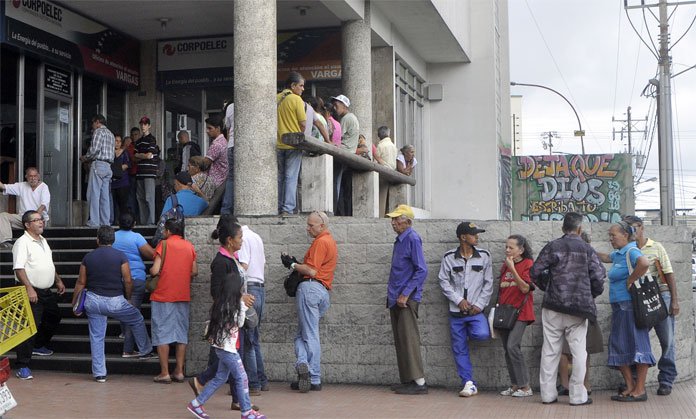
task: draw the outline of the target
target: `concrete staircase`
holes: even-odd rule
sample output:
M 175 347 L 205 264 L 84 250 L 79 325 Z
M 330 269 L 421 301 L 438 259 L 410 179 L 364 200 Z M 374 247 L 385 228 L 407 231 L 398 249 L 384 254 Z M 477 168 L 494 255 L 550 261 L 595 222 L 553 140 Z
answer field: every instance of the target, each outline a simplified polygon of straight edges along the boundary
M 83 227 L 55 227 L 45 229 L 44 236 L 52 249 L 54 264 L 66 287 L 66 293 L 58 298 L 62 319 L 59 327 L 49 346 L 55 353 L 51 356 L 33 356 L 31 368 L 38 370 L 56 370 L 83 373 L 91 373 L 91 355 L 87 320 L 85 316 L 75 317 L 72 313 L 71 303 L 75 284 L 77 280 L 80 265 L 84 255 L 96 247 L 96 229 Z M 105 343 L 105 350 L 108 373 L 139 374 L 157 375 L 159 371 L 159 361 L 157 357 L 147 360 L 141 360 L 121 357 L 123 340 L 118 337 L 120 333 L 120 323 L 109 318 Z M 16 285 L 12 268 L 12 250 L 0 250 L 0 286 L 7 287 Z M 147 294 L 141 310 L 147 326 L 150 331 L 150 306 Z M 155 226 L 134 229 L 149 240 L 154 233 Z M 15 238 L 20 237 L 23 231 L 13 231 Z M 6 355 L 12 359 L 16 357 L 12 350 Z M 152 263 L 146 262 L 148 266 Z

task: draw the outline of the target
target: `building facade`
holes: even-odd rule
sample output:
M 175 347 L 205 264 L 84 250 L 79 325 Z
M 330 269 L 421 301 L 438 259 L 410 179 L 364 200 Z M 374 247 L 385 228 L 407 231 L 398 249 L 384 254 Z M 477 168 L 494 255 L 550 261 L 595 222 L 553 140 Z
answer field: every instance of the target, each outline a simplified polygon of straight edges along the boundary
M 78 159 L 90 142 L 90 118 L 97 113 L 105 114 L 110 130 L 125 136 L 144 114 L 152 119 L 152 130 L 166 159 L 176 157 L 176 133 L 185 129 L 206 151 L 205 118 L 221 111 L 225 100 L 235 102 L 236 213 L 252 215 L 276 214 L 275 168 L 276 108 L 274 97 L 289 71 L 300 71 L 307 80 L 305 96 L 328 97 L 345 93 L 368 141 L 375 139 L 377 126 L 388 125 L 397 146 L 415 145 L 418 162 L 415 187 L 410 187 L 407 200 L 425 217 L 490 219 L 505 218 L 509 182 L 501 181 L 509 174 L 510 132 L 507 2 L 503 0 L 368 0 L 284 1 L 266 0 L 175 2 L 161 1 L 135 2 L 2 0 L 0 28 L 2 74 L 0 120 L 2 131 L 0 180 L 22 179 L 25 167 L 37 166 L 55 198 L 51 207 L 53 225 L 80 224 L 87 177 Z M 376 181 L 358 176 L 361 192 L 376 195 Z

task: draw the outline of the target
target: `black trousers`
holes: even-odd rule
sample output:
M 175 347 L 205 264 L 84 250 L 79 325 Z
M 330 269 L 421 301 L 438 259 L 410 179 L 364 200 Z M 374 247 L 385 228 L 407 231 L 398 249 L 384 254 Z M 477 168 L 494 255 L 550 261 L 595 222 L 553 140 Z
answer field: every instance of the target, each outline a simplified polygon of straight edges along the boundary
M 119 221 L 120 215 L 128 212 L 129 188 L 127 185 L 126 187 L 114 189 L 111 190 L 114 203 L 114 224 L 118 225 Z
M 58 305 L 57 294 L 49 289 L 40 289 L 34 288 L 38 297 L 37 303 L 30 303 L 34 319 L 37 326 L 37 333 L 30 338 L 19 345 L 15 349 L 17 357 L 16 368 L 29 367 L 32 355 L 33 348 L 38 348 L 46 346 L 54 335 L 61 320 L 61 316 Z

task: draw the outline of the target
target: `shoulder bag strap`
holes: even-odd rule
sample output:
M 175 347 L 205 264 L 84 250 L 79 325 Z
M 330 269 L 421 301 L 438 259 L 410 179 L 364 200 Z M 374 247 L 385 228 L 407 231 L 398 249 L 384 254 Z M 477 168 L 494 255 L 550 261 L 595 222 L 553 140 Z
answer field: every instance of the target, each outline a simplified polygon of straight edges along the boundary
M 167 244 L 167 240 L 163 240 L 162 243 L 162 258 L 160 268 L 158 274 L 159 275 L 160 275 L 163 269 L 165 261 L 166 255 Z

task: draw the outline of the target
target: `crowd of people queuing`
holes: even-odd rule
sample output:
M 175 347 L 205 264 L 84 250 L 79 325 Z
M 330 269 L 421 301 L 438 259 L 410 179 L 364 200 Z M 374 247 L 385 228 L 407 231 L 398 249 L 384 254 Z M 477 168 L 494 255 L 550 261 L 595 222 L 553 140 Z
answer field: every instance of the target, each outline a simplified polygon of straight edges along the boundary
M 326 102 L 321 98 L 303 96 L 305 80 L 300 73 L 290 72 L 283 89 L 276 97 L 278 120 L 277 151 L 278 177 L 278 211 L 282 216 L 297 213 L 297 190 L 302 160 L 302 151 L 283 142 L 283 135 L 291 133 L 304 133 L 306 138 L 310 137 L 318 139 L 352 153 L 362 156 L 410 177 L 417 163 L 414 145 L 405 145 L 398 151 L 394 141 L 390 138 L 391 132 L 387 126 L 380 126 L 377 130 L 379 142 L 368 148 L 357 117 L 351 110 L 351 101 L 346 95 L 331 96 Z M 334 160 L 333 174 L 334 210 L 335 215 L 352 215 L 352 172 L 349 166 Z M 388 189 L 388 184 L 383 180 L 380 184 L 380 214 L 385 215 Z
M 611 254 L 596 253 L 583 229 L 583 215 L 571 212 L 565 215 L 561 237 L 546 244 L 535 260 L 528 239 L 515 233 L 505 243 L 505 260 L 499 273 L 497 302 L 490 301 L 495 291 L 491 252 L 478 246 L 478 237 L 486 231 L 468 220 L 459 224 L 454 232 L 460 245 L 444 254 L 437 277 L 448 306 L 451 349 L 462 387 L 458 395 L 468 398 L 479 393 L 468 342 L 486 340 L 497 334 L 503 346 L 511 385 L 499 394 L 514 397 L 532 397 L 531 381 L 521 344 L 527 326 L 535 321 L 533 290 L 544 290 L 541 314 L 543 337 L 539 378 L 542 403 L 549 404 L 568 394 L 571 406 L 591 404 L 587 372 L 588 353 L 602 352 L 602 339 L 594 299 L 604 292 L 605 277 L 609 278 L 609 299 L 612 308 L 607 365 L 620 371 L 625 383 L 611 399 L 620 402 L 638 402 L 648 400 L 645 384 L 648 368 L 657 364 L 650 345 L 649 330 L 637 327 L 628 290 L 636 280 L 649 271 L 660 280 L 660 292 L 671 314 L 654 328 L 663 350 L 658 365 L 658 395 L 669 395 L 677 377 L 673 318 L 680 312 L 672 266 L 663 245 L 646 237 L 642 219 L 632 215 L 608 228 L 609 242 L 615 250 Z M 118 231 L 107 225 L 98 227 L 95 249 L 83 258 L 73 296 L 74 305 L 84 289 L 84 310 L 88 319 L 94 380 L 107 381 L 104 346 L 107 317 L 121 321 L 124 332 L 123 357 L 151 358 L 158 354 L 162 371 L 154 379 L 155 383 L 184 382 L 185 353 L 189 334 L 190 282 L 199 273 L 194 246 L 183 238 L 183 225 L 173 218 L 165 223 L 164 239 L 153 249 L 140 234 L 133 232 L 134 218 L 129 212 L 121 214 Z M 223 215 L 211 237 L 221 243 L 211 266 L 210 291 L 213 301 L 205 337 L 211 344 L 208 368 L 188 381 L 196 397 L 187 407 L 198 418 L 208 418 L 202 405 L 229 378 L 233 409 L 242 411 L 242 418 L 264 418 L 248 397 L 269 389 L 260 346 L 259 321 L 264 310 L 265 256 L 262 238 L 231 215 Z M 400 382 L 391 387 L 396 394 L 427 394 L 428 390 L 421 354 L 418 314 L 428 270 L 420 237 L 413 227 L 414 213 L 408 205 L 400 205 L 387 215 L 396 234 L 386 297 L 393 332 Z M 289 387 L 300 392 L 322 391 L 320 321 L 329 309 L 339 249 L 331 234 L 328 214 L 314 211 L 306 217 L 306 231 L 313 241 L 302 260 L 282 253 L 281 263 L 299 276 L 295 297 L 298 320 L 294 366 L 298 377 Z M 56 292 L 65 293 L 65 287 L 54 266 L 49 245 L 43 236 L 44 218 L 41 211 L 28 210 L 20 217 L 25 231 L 13 246 L 13 265 L 18 281 L 26 287 L 39 332 L 17 348 L 17 378 L 31 379 L 30 356 L 51 356 L 48 345 L 60 321 Z M 152 317 L 151 338 L 147 333 L 140 310 L 145 291 L 145 260 L 154 260 L 149 275 L 160 278 L 151 293 Z M 499 328 L 487 319 L 483 309 L 503 304 L 516 308 L 518 314 L 510 327 Z M 169 345 L 175 344 L 176 367 L 169 372 Z M 608 273 L 602 262 L 612 263 Z M 560 364 L 561 384 L 556 385 Z M 568 362 L 574 366 L 568 378 Z

